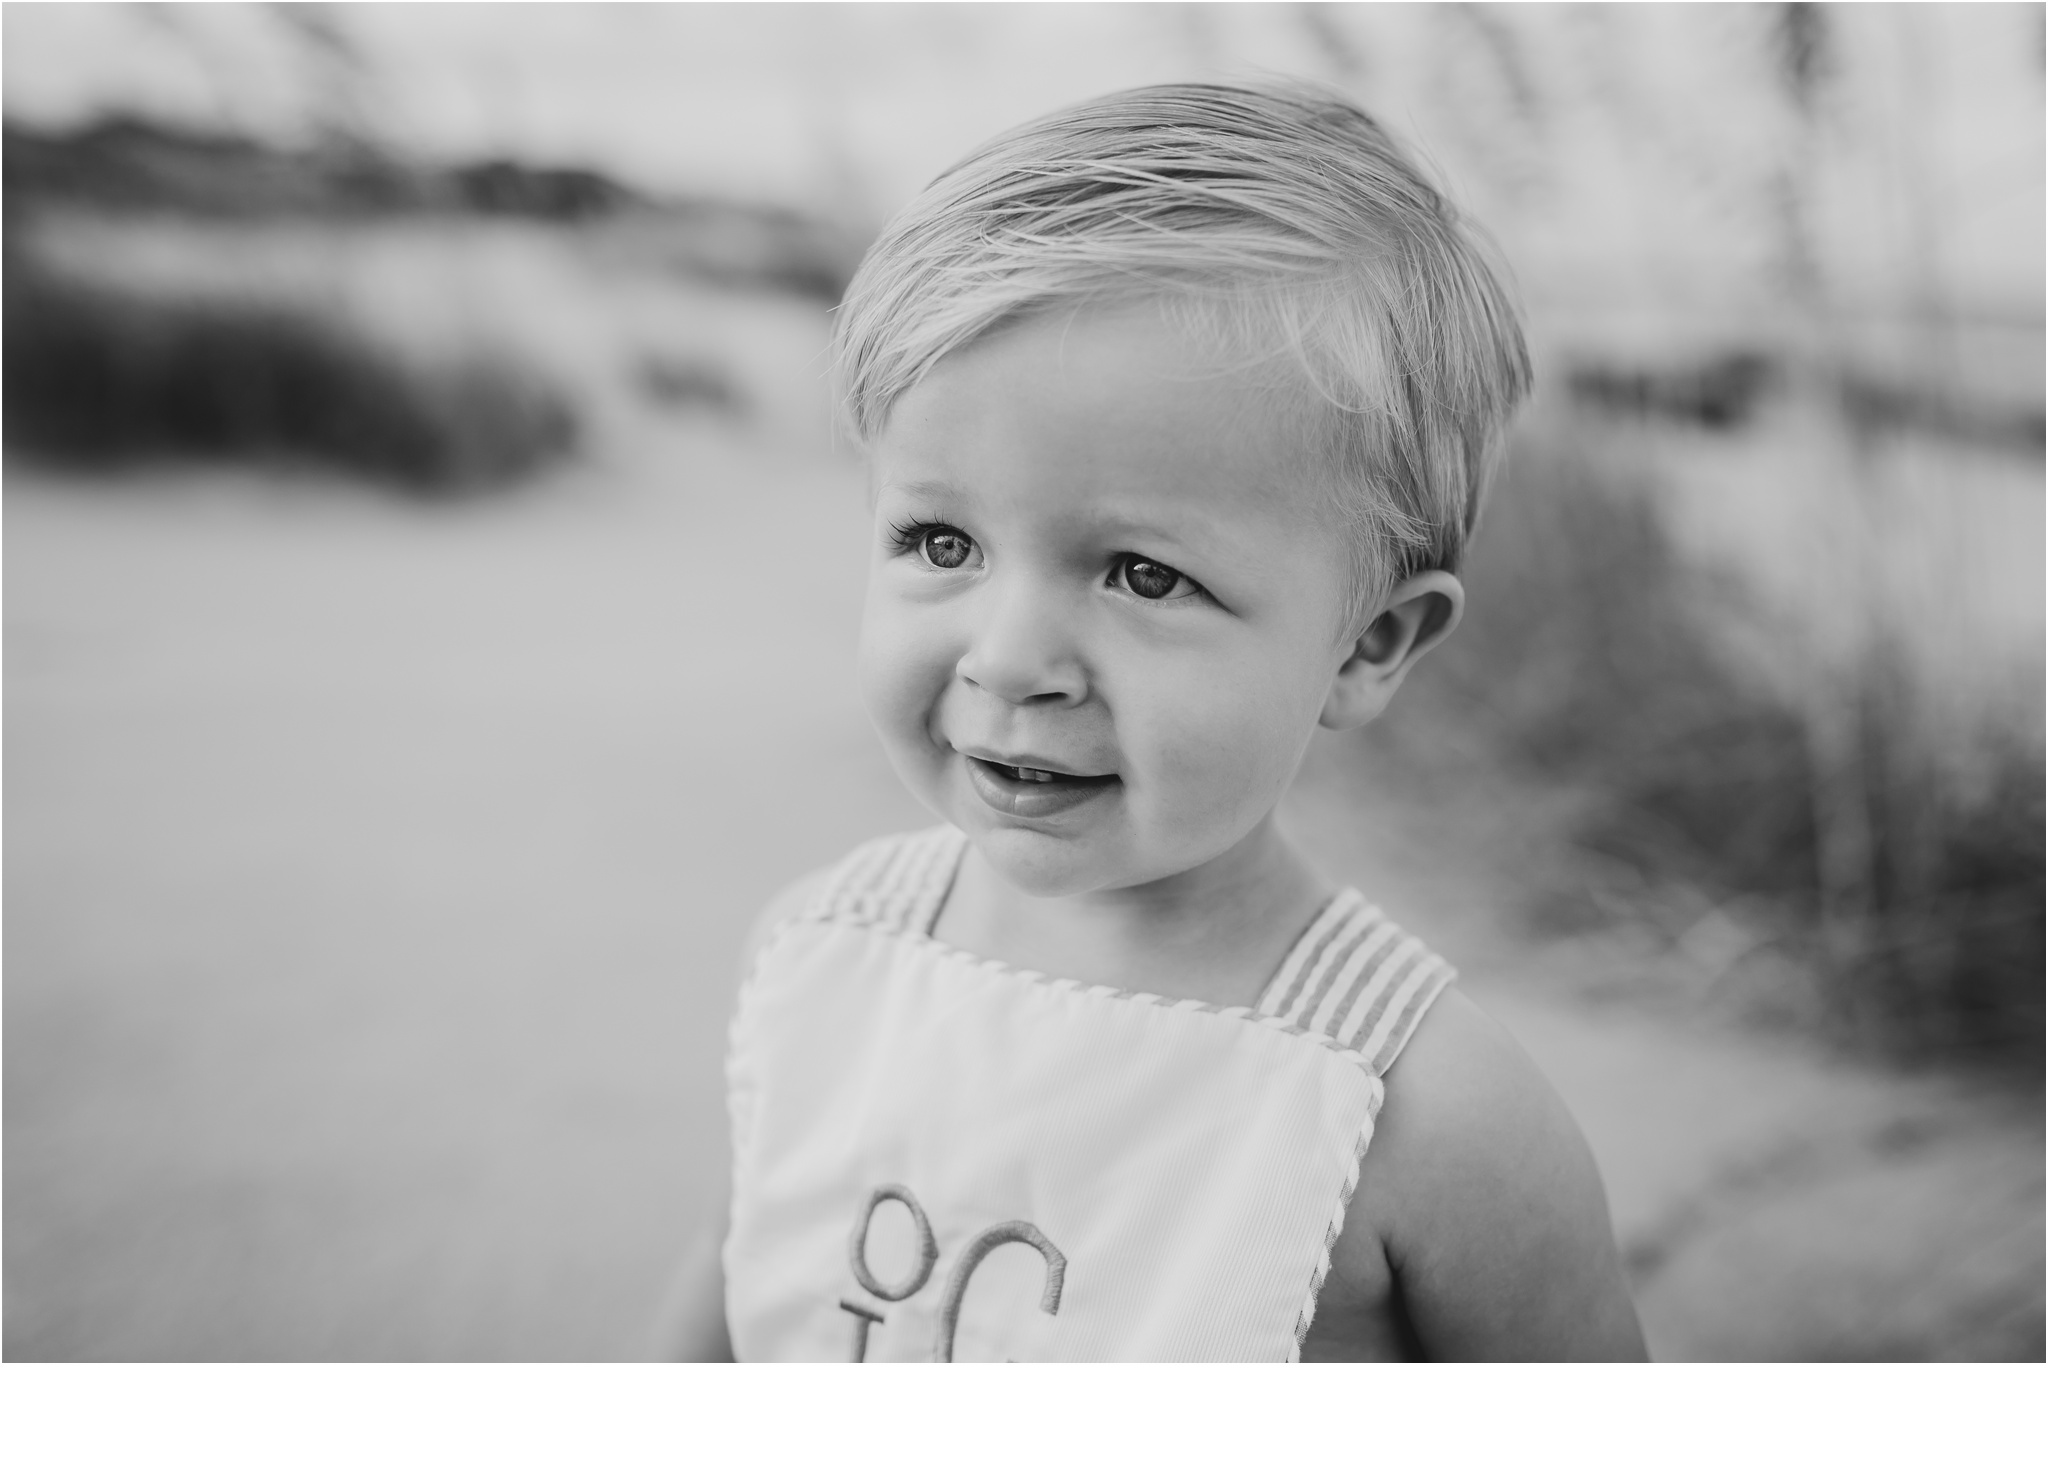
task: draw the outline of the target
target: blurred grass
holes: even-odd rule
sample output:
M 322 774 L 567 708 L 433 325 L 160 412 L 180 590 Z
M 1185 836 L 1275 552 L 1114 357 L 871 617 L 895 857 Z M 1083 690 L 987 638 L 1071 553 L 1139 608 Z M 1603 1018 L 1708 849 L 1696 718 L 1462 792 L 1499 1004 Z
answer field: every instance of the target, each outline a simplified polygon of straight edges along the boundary
M 11 250 L 6 277 L 5 394 L 8 448 L 47 461 L 93 467 L 194 458 L 312 464 L 351 471 L 417 492 L 452 492 L 521 478 L 569 454 L 579 439 L 577 414 L 557 389 L 514 362 L 469 358 L 428 365 L 409 361 L 349 325 L 306 308 L 253 299 L 159 298 L 58 278 Z
M 1624 454 L 1591 450 L 1578 426 L 1551 421 L 1521 436 L 1467 573 L 1472 603 L 1466 621 L 1412 688 L 1407 718 L 1375 732 L 1375 751 L 1444 774 L 1495 761 L 1541 783 L 1570 789 L 1572 860 L 1529 872 L 1529 919 L 1541 929 L 1584 929 L 1618 921 L 1650 926 L 1700 955 L 1705 987 L 1737 990 L 1750 1016 L 1795 1020 L 1852 1047 L 1903 1059 L 1985 1063 L 2038 1082 L 2043 1039 L 2043 778 L 2038 752 L 2018 733 L 1979 739 L 1958 767 L 1956 749 L 1938 747 L 1901 654 L 1881 640 L 1829 693 L 1849 709 L 1855 739 L 1845 760 L 1814 727 L 1814 700 L 1790 701 L 1742 665 L 1724 625 L 1763 615 L 1743 586 L 1681 554 L 1660 511 L 1656 482 Z M 1867 856 L 1848 900 L 1828 882 L 1829 821 L 1851 819 Z
M 337 138 L 320 147 L 294 148 L 133 117 L 111 115 L 71 129 L 42 130 L 11 119 L 3 127 L 7 212 L 44 209 L 87 210 L 139 219 L 173 214 L 218 221 L 321 220 L 333 225 L 423 218 L 520 220 L 608 230 L 619 253 L 691 278 L 737 288 L 764 287 L 836 304 L 865 245 L 822 219 L 788 207 L 716 197 L 653 199 L 594 169 L 541 166 L 502 157 L 443 167 L 393 156 L 358 139 Z
M 709 198 L 652 200 L 592 170 L 538 167 L 497 158 L 445 168 L 386 155 L 356 141 L 298 150 L 127 118 L 109 118 L 65 132 L 6 125 L 5 396 L 9 453 L 86 470 L 179 459 L 325 467 L 423 495 L 475 490 L 528 477 L 590 447 L 617 415 L 622 385 L 658 408 L 742 415 L 749 402 L 724 362 L 675 329 L 678 297 L 759 293 L 816 303 L 837 300 L 859 250 L 825 222 L 788 209 Z

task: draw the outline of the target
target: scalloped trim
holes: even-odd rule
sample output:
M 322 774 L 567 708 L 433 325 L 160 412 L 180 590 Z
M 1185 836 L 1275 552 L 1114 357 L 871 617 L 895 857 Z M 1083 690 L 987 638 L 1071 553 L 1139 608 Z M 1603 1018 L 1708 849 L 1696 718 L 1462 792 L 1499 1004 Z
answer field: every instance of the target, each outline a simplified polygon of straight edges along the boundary
M 1367 1118 L 1354 1145 L 1332 1218 L 1327 1229 L 1319 1261 L 1312 1274 L 1306 1294 L 1296 1320 L 1293 1343 L 1286 1362 L 1301 1363 L 1301 1348 L 1313 1322 L 1320 1294 L 1332 1267 L 1335 1243 L 1341 1234 L 1351 1201 L 1355 1194 L 1363 1160 L 1376 1129 L 1377 1118 L 1384 1098 L 1384 1082 L 1374 1073 L 1374 1088 L 1369 1098 Z
M 1277 1016 L 1263 1015 L 1248 1006 L 1219 1007 L 1194 998 L 1172 999 L 1157 994 L 1081 982 L 1073 978 L 1054 977 L 1032 969 L 1016 967 L 995 958 L 985 958 L 918 931 L 895 928 L 885 920 L 871 919 L 843 911 L 798 914 L 777 930 L 777 941 L 789 926 L 800 924 L 836 925 L 875 930 L 898 939 L 931 948 L 937 954 L 958 959 L 981 973 L 1007 980 L 1020 981 L 1099 1000 L 1122 1001 L 1164 1010 L 1202 1014 L 1276 1031 L 1323 1048 L 1346 1059 L 1377 1080 L 1371 1056 L 1322 1033 Z M 1372 1102 L 1375 1114 L 1378 1103 L 1377 1094 Z

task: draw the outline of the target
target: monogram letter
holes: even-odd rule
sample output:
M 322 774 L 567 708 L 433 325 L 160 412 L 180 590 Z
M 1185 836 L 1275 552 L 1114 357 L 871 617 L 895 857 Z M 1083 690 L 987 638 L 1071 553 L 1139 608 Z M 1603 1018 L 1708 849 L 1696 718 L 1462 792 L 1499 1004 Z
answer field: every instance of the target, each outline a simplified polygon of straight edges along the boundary
M 839 1307 L 855 1318 L 855 1330 L 851 1361 L 856 1364 L 864 1361 L 870 1326 L 886 1321 L 882 1315 L 858 1304 L 841 1300 Z
M 861 1211 L 850 1239 L 850 1260 L 855 1279 L 870 1294 L 887 1301 L 901 1301 L 914 1294 L 929 1280 L 937 1259 L 938 1248 L 930 1223 L 915 1197 L 906 1186 L 890 1183 L 876 1188 Z M 920 1252 L 915 1267 L 906 1279 L 894 1286 L 885 1286 L 875 1278 L 868 1266 L 865 1253 L 870 1220 L 879 1205 L 890 1198 L 907 1207 L 917 1229 Z
M 934 1362 L 951 1363 L 960 1308 L 971 1275 L 988 1253 L 1008 1242 L 1020 1242 L 1038 1249 L 1046 1264 L 1046 1278 L 1040 1302 L 1041 1310 L 1049 1315 L 1057 1315 L 1067 1260 L 1034 1224 L 1015 1219 L 989 1227 L 974 1237 L 966 1246 L 950 1274 L 943 1298 L 933 1356 Z

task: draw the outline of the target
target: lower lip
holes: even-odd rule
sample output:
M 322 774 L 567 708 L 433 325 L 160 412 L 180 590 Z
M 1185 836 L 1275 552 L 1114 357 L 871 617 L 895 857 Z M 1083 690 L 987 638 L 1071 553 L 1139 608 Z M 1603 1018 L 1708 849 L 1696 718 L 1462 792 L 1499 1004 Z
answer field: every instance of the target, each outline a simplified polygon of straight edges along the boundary
M 1109 795 L 1121 787 L 1120 780 L 1112 777 L 1084 782 L 1074 781 L 1027 782 L 1009 778 L 995 772 L 977 758 L 965 757 L 968 780 L 980 798 L 996 812 L 1023 819 L 1040 819 L 1064 813 Z

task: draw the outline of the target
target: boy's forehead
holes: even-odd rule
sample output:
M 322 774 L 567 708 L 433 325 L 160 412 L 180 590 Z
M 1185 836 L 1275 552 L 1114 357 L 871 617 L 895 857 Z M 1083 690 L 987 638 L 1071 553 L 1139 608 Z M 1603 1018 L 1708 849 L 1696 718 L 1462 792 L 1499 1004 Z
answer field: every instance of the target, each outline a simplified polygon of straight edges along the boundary
M 1323 478 L 1309 422 L 1294 393 L 1271 368 L 1232 360 L 1151 308 L 1079 311 L 1020 323 L 948 355 L 898 401 L 872 446 L 875 487 L 925 500 L 1032 496 L 1114 527 L 1119 518 L 1149 518 L 1166 513 L 1270 517 L 1308 506 L 1304 489 Z

